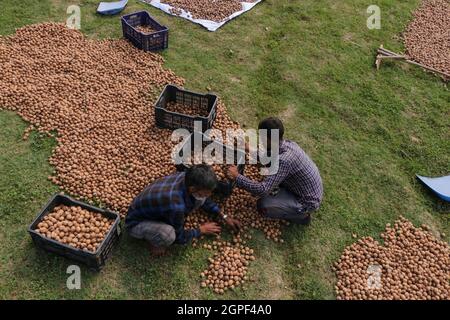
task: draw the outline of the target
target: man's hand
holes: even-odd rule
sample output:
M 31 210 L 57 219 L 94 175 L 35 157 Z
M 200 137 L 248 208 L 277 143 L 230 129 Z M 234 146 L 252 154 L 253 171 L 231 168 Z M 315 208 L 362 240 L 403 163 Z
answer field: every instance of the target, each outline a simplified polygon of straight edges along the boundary
M 240 230 L 241 226 L 241 224 L 239 220 L 231 218 L 232 217 L 228 217 L 223 221 L 226 221 L 224 222 L 234 230 L 232 231 L 238 232 Z
M 237 178 L 239 174 L 237 166 L 233 165 L 230 165 L 228 168 L 226 175 L 227 175 L 228 179 L 233 181 Z
M 221 228 L 217 223 L 213 222 L 207 222 L 209 223 L 202 224 L 199 228 L 202 235 L 217 235 L 221 232 Z

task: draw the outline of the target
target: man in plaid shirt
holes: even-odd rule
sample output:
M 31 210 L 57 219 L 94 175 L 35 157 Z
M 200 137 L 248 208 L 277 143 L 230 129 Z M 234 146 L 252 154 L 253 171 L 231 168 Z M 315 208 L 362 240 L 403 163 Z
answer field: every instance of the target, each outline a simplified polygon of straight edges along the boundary
M 271 130 L 278 130 L 279 144 L 278 142 L 279 150 L 278 159 L 279 163 L 277 172 L 273 174 L 266 176 L 262 182 L 254 181 L 238 173 L 236 166 L 230 166 L 227 174 L 230 179 L 235 180 L 237 186 L 246 190 L 259 198 L 257 203 L 259 212 L 268 218 L 277 219 L 282 219 L 297 223 L 306 225 L 310 223 L 311 219 L 311 213 L 319 208 L 323 195 L 323 189 L 322 182 L 318 168 L 308 156 L 295 142 L 287 140 L 283 140 L 284 127 L 281 121 L 277 118 L 271 117 L 260 122 L 259 126 L 259 130 L 263 129 L 267 130 L 267 147 L 269 151 L 272 144 L 270 140 L 271 136 Z
M 184 228 L 185 217 L 197 208 L 201 208 L 207 212 L 219 216 L 234 229 L 238 229 L 240 225 L 238 221 L 221 213 L 219 207 L 209 198 L 217 185 L 217 178 L 211 167 L 207 165 L 195 165 L 184 172 L 178 173 L 161 178 L 148 186 L 134 199 L 129 208 L 125 223 L 127 229 L 132 237 L 139 239 L 144 239 L 149 242 L 151 252 L 156 255 L 164 254 L 166 248 L 173 243 L 185 244 L 194 238 L 204 235 L 220 233 L 221 229 L 219 225 L 213 222 L 205 223 L 198 228 L 188 230 Z

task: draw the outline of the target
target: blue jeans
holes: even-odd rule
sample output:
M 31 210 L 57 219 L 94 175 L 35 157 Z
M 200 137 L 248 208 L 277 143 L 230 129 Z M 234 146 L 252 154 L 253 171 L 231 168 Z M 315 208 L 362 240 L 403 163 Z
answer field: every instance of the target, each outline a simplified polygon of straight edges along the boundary
M 302 205 L 293 193 L 283 188 L 279 188 L 268 195 L 258 199 L 257 204 L 258 210 L 265 218 L 286 220 L 293 223 L 302 224 L 309 224 L 311 218 L 310 215 L 310 211 L 306 207 Z

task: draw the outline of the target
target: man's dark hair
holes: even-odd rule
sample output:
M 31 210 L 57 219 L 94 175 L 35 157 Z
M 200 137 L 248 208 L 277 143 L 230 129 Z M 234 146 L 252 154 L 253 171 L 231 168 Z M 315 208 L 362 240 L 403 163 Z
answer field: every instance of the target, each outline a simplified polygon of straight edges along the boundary
M 267 131 L 267 138 L 270 139 L 271 137 L 271 130 L 276 129 L 280 130 L 279 131 L 279 140 L 282 140 L 284 135 L 284 126 L 282 122 L 279 118 L 275 117 L 268 117 L 268 118 L 261 120 L 258 127 L 259 130 L 264 129 L 268 130 Z
M 200 190 L 213 190 L 217 187 L 218 181 L 215 173 L 211 166 L 204 164 L 197 164 L 199 165 L 194 165 L 186 170 L 185 175 L 185 181 L 186 187 L 194 187 Z

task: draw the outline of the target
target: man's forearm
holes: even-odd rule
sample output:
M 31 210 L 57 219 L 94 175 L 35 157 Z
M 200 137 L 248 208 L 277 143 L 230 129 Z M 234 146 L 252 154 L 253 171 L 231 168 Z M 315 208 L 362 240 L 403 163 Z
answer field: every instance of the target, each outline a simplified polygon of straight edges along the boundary
M 239 174 L 236 179 L 236 185 L 241 188 L 249 192 L 253 195 L 258 197 L 263 195 L 266 193 L 266 189 L 264 183 L 262 182 L 254 181 L 248 178 L 243 175 Z

